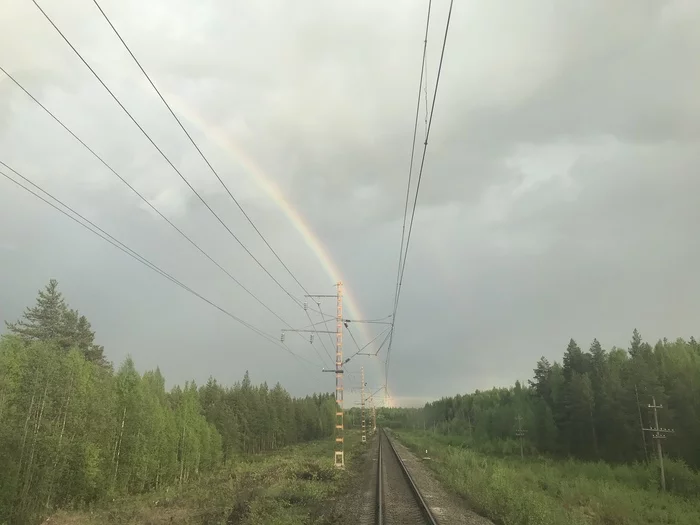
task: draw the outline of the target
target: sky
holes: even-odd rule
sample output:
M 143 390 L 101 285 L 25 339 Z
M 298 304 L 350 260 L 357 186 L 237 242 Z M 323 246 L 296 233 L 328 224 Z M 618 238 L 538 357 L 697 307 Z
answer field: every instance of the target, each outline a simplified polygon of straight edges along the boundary
M 0 72 L 0 159 L 213 303 L 278 340 L 284 327 L 304 328 L 322 316 L 298 306 L 305 293 L 333 295 L 337 279 L 345 283 L 345 318 L 378 319 L 392 311 L 427 10 L 427 1 L 314 2 L 195 0 L 103 0 L 99 3 L 248 216 L 304 288 L 280 264 L 195 150 L 91 0 L 36 0 L 166 155 L 233 233 L 223 227 L 120 108 L 30 0 L 4 0 L 0 20 L 0 64 L 228 274 L 186 240 Z M 700 174 L 700 4 L 692 0 L 554 2 L 460 1 L 454 3 L 397 317 L 389 373 L 389 390 L 394 404 L 417 405 L 431 399 L 528 380 L 539 356 L 559 360 L 571 337 L 586 349 L 595 336 L 606 347 L 627 346 L 634 327 L 648 340 L 693 336 L 700 310 L 700 281 L 697 277 Z M 189 380 L 234 383 L 248 370 L 254 382 L 282 383 L 294 396 L 334 389 L 333 376 L 320 370 L 331 365 L 334 336 L 286 333 L 285 343 L 295 356 L 114 248 L 1 176 L 0 181 L 0 319 L 16 320 L 50 278 L 55 278 L 70 305 L 86 315 L 116 367 L 130 354 L 141 371 L 159 366 L 171 386 Z M 346 365 L 346 405 L 357 403 L 361 366 L 372 392 L 383 386 L 385 346 L 376 357 L 357 355 Z M 432 104 L 449 1 L 433 1 L 427 44 L 427 101 Z M 371 341 L 386 325 L 351 323 L 344 335 L 346 356 Z M 335 316 L 335 298 L 318 299 L 326 315 Z M 425 93 L 421 98 L 418 136 L 425 134 Z

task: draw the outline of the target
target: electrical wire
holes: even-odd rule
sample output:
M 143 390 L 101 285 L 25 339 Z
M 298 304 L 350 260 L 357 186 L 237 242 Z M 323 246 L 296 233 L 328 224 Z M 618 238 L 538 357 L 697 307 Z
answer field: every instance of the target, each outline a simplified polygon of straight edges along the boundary
M 426 130 L 424 143 L 412 209 L 408 232 L 405 242 L 405 249 L 403 249 L 403 230 L 402 234 L 402 250 L 400 254 L 393 314 L 392 327 L 385 363 L 385 387 L 388 382 L 389 365 L 395 327 L 396 318 L 405 268 L 412 232 L 417 203 L 423 172 L 429 138 L 442 68 L 454 0 L 450 0 L 449 9 L 446 22 L 441 52 L 428 122 Z M 415 139 L 417 132 L 417 126 L 422 83 L 418 91 L 418 104 L 414 129 L 414 136 L 411 157 L 411 168 L 415 149 Z M 427 36 L 430 12 L 430 2 L 429 0 L 428 14 L 426 26 L 426 35 L 424 43 L 424 57 L 421 68 L 421 79 L 423 76 L 423 70 L 426 62 L 425 57 L 425 52 L 427 45 Z M 409 170 L 409 190 L 411 175 Z M 406 213 L 404 219 L 404 230 L 405 224 Z
M 347 357 L 346 362 L 350 361 L 354 357 L 359 354 L 380 337 L 385 334 L 385 341 L 388 336 L 389 327 L 383 330 L 369 342 L 361 347 L 358 346 L 358 351 L 353 354 L 348 358 Z M 383 344 L 379 348 L 380 350 L 383 345 Z M 374 354 L 376 356 L 378 352 Z M 363 354 L 366 355 L 371 355 L 369 354 Z M 348 330 L 349 332 L 349 327 Z M 357 347 L 357 342 L 356 345 Z
M 315 370 L 318 370 L 316 364 L 301 356 L 295 353 L 290 349 L 286 343 L 282 342 L 281 341 L 281 346 L 294 355 L 300 357 L 298 358 L 304 361 L 304 362 L 313 366 Z
M 377 324 L 390 325 L 393 323 L 390 321 L 385 321 L 383 320 L 393 317 L 390 315 L 380 319 L 370 320 L 364 320 L 344 319 L 343 321 L 348 323 L 363 324 Z
M 384 339 L 377 350 L 374 355 L 377 356 L 383 347 L 386 343 L 389 338 L 390 334 L 391 336 L 391 331 L 389 331 L 386 335 Z
M 410 192 L 415 154 L 416 144 L 422 89 L 424 83 L 427 49 L 428 34 L 429 30 L 432 0 L 429 0 L 426 21 L 423 52 L 421 64 L 420 76 L 416 106 L 415 117 L 409 167 L 403 219 L 402 226 L 402 231 L 395 291 L 394 308 L 393 310 L 395 314 L 399 292 L 402 262 L 404 249 L 406 225 L 410 195 Z
M 349 323 L 344 323 L 346 329 L 357 349 L 358 349 L 358 353 L 362 351 L 358 343 L 349 327 Z M 351 358 L 348 358 L 344 361 L 346 362 Z
M 93 2 L 129 54 L 155 91 L 161 100 L 201 157 L 235 204 L 262 240 L 284 268 L 305 293 L 310 294 L 280 257 L 260 231 L 232 193 L 213 166 L 189 133 L 144 68 L 132 51 L 100 5 L 97 0 L 93 0 Z
M 317 338 L 320 341 L 323 348 L 331 363 L 334 364 L 334 361 L 331 356 L 322 338 L 318 332 L 316 326 L 313 322 L 307 309 L 304 309 L 306 315 L 310 323 L 312 323 L 311 327 L 312 327 Z
M 324 313 L 320 302 L 317 302 L 318 308 L 319 308 L 319 312 L 323 318 L 328 337 L 330 341 L 331 347 L 333 347 L 338 343 L 333 341 L 331 334 L 328 328 L 327 320 L 332 319 L 337 319 L 337 317 L 336 316 L 328 315 L 328 316 Z
M 139 262 L 200 299 L 250 330 L 279 347 L 287 351 L 294 357 L 312 365 L 314 364 L 295 353 L 288 348 L 278 343 L 274 337 L 235 315 L 208 299 L 180 281 L 126 245 L 63 202 L 2 161 L 0 162 L 3 166 L 9 170 L 75 215 L 71 215 L 67 212 L 29 188 L 0 170 L 0 174 L 8 180 L 61 213 L 81 226 Z
M 426 138 L 427 141 L 427 135 L 429 114 L 428 107 L 429 107 L 428 100 L 428 79 L 426 75 L 424 86 L 424 108 L 425 112 L 424 117 L 424 126 Z M 424 67 L 425 71 L 428 71 L 427 56 L 428 55 L 424 54 Z
M 320 309 L 315 309 L 310 306 L 309 305 L 308 309 L 322 316 L 327 322 L 327 320 L 336 319 L 336 316 L 328 314 L 324 314 Z
M 45 106 L 20 83 L 17 79 L 0 65 L 0 70 L 35 103 L 40 107 L 115 176 L 131 190 L 135 195 L 164 220 L 181 236 L 186 240 L 203 255 L 223 272 L 237 285 L 246 293 L 262 306 L 285 325 L 291 329 L 291 325 L 265 303 L 255 294 L 244 285 L 202 248 L 190 237 L 179 228 L 114 169 L 108 163 L 69 128 L 53 113 Z
M 406 246 L 403 259 L 403 263 L 401 273 L 401 281 L 402 283 L 412 233 L 412 229 L 416 210 L 417 203 L 427 150 L 429 136 L 431 129 L 434 111 L 441 73 L 448 34 L 454 0 L 451 0 L 450 3 L 446 25 L 443 42 L 433 95 L 430 113 L 425 138 L 420 167 L 416 187 L 408 234 L 406 240 Z
M 306 325 L 300 328 L 303 330 L 311 329 L 322 324 L 326 323 L 328 321 L 323 320 L 315 322 L 311 321 L 311 324 Z
M 350 377 L 352 381 L 356 381 L 355 380 L 354 372 L 349 369 L 346 365 L 352 358 L 359 354 L 368 346 L 377 339 L 385 332 L 391 328 L 386 328 L 368 343 L 361 347 L 359 345 L 357 341 L 349 327 L 347 323 L 344 323 L 345 327 L 358 350 L 353 354 L 347 358 L 343 361 L 343 369 L 346 374 Z M 380 351 L 378 349 L 377 353 Z
M 371 394 L 370 395 L 369 397 L 372 398 L 377 394 L 383 390 L 387 389 L 386 388 L 385 386 L 381 386 L 381 387 Z
M 317 349 L 313 341 L 309 341 L 306 337 L 287 323 L 285 323 L 291 331 L 297 333 L 297 335 L 299 335 L 301 339 L 310 344 L 315 353 L 318 357 L 322 367 L 326 365 L 325 364 L 322 357 L 320 353 Z
M 406 225 L 408 214 L 408 209 L 415 154 L 422 90 L 426 74 L 427 56 L 427 46 L 432 0 L 429 0 L 426 18 L 423 52 L 415 113 L 413 134 L 410 158 L 402 227 L 401 239 L 397 270 L 393 310 L 392 325 L 385 363 L 385 385 L 388 380 L 389 357 L 393 342 L 394 326 L 400 293 L 402 273 L 402 262 L 404 258 L 404 249 L 406 237 Z M 427 86 L 427 79 L 425 83 Z
M 164 159 L 179 176 L 202 203 L 209 211 L 228 232 L 231 236 L 258 265 L 279 288 L 295 302 L 298 306 L 302 306 L 300 301 L 288 291 L 250 251 L 240 240 L 212 208 L 174 164 L 121 102 L 84 58 L 80 53 L 37 2 L 36 0 L 31 0 L 46 19 L 53 27 L 109 94 L 155 148 Z

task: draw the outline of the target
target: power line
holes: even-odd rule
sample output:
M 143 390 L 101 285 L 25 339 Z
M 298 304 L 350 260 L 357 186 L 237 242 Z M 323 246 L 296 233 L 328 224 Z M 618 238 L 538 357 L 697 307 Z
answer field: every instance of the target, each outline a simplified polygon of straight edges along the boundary
M 378 348 L 374 355 L 378 355 L 381 350 L 386 343 L 390 336 L 393 330 L 393 328 L 391 328 L 389 332 L 388 331 L 384 339 Z
M 424 81 L 425 69 L 426 64 L 427 42 L 429 28 L 432 0 L 429 0 L 427 13 L 423 52 L 420 75 L 414 123 L 413 135 L 406 193 L 404 213 L 403 217 L 401 241 L 399 256 L 395 293 L 394 308 L 395 313 L 398 299 L 403 255 L 405 238 L 406 221 L 408 214 L 408 207 L 413 169 L 417 133 L 420 109 L 421 93 Z
M 93 75 L 132 121 L 166 161 L 210 212 L 227 231 L 232 237 L 273 281 L 276 285 L 298 305 L 301 306 L 301 302 L 287 290 L 248 249 L 225 223 L 174 164 L 138 122 L 88 63 L 74 46 L 37 2 L 36 0 L 31 0 L 42 14 L 54 28 Z
M 380 333 L 367 343 L 361 347 L 355 343 L 358 347 L 358 351 L 353 354 L 348 358 L 347 357 L 346 362 L 350 361 L 354 357 L 359 354 L 369 346 L 380 337 L 385 334 L 384 342 L 388 336 L 388 333 L 391 328 L 384 328 Z M 376 355 L 383 345 L 383 342 L 379 347 L 378 351 L 373 355 Z M 353 339 L 352 334 L 348 327 L 348 331 L 349 331 Z M 365 355 L 371 355 L 369 354 L 362 354 Z
M 71 215 L 34 191 L 14 179 L 4 172 L 0 170 L 1 175 L 19 187 L 50 206 L 89 231 L 139 262 L 200 299 L 270 342 L 289 352 L 293 357 L 314 365 L 311 362 L 293 352 L 288 348 L 278 343 L 274 337 L 240 318 L 195 291 L 126 245 L 63 202 L 2 161 L 0 162 L 3 166 L 24 180 L 75 215 L 75 217 Z M 79 218 L 86 222 L 81 222 Z
M 311 319 L 311 323 L 302 327 L 302 329 L 307 329 L 312 328 L 315 326 L 317 326 L 328 322 L 325 320 L 314 322 Z M 326 328 L 327 330 L 327 325 Z
M 319 309 L 318 312 L 322 317 L 327 333 L 328 331 L 328 327 L 327 322 L 330 319 L 334 319 L 335 317 L 331 315 L 328 315 L 324 313 L 320 302 L 316 302 L 317 305 Z M 328 336 L 331 346 L 332 347 L 336 344 L 333 340 L 331 335 L 332 334 L 328 333 Z
M 322 368 L 326 366 L 320 353 L 316 347 L 313 340 L 313 335 L 310 340 L 307 340 L 306 337 L 299 332 L 293 329 L 291 325 L 285 321 L 283 321 L 285 325 L 289 328 L 289 331 L 295 332 L 300 338 L 309 343 L 317 356 L 321 364 Z M 311 324 L 311 327 L 316 334 L 317 334 L 315 326 Z M 331 358 L 326 349 L 324 344 L 324 350 L 326 350 L 326 354 Z M 286 345 L 282 339 L 282 344 Z M 332 364 L 332 358 L 331 361 Z
M 318 357 L 322 367 L 324 366 L 323 358 L 322 357 L 318 351 L 313 343 L 314 342 L 310 342 L 312 348 Z M 283 320 L 282 321 L 288 328 L 292 329 L 292 326 L 287 322 Z M 307 341 L 301 333 L 297 334 L 305 341 Z
M 0 65 L 0 70 L 35 103 L 39 106 L 88 151 L 147 205 L 164 220 L 179 234 L 230 278 L 238 286 L 284 324 L 290 327 L 292 326 L 273 310 L 237 279 L 193 240 L 179 228 L 158 209 L 115 170 L 108 163 L 69 128 L 53 113 L 45 106 L 5 69 Z
M 424 108 L 425 112 L 424 119 L 424 128 L 427 135 L 428 123 L 429 114 L 428 107 L 428 81 L 427 76 L 424 83 Z M 427 55 L 424 54 L 424 67 L 426 72 L 428 70 L 427 59 Z
M 333 359 L 330 354 L 327 348 L 323 339 L 319 334 L 316 328 L 316 323 L 313 322 L 306 308 L 304 310 L 309 321 L 310 322 L 315 334 L 320 342 L 325 352 L 328 357 L 332 366 L 333 363 Z M 325 319 L 323 322 L 325 323 Z M 326 327 L 327 329 L 327 324 Z
M 36 184 L 4 162 L 0 160 L 0 164 L 40 191 L 94 228 L 94 230 L 32 190 L 23 185 L 5 173 L 0 170 L 0 174 L 24 190 L 46 203 L 72 220 L 105 240 L 111 244 L 152 269 L 173 282 L 193 293 L 191 289 L 166 272 L 162 270 L 153 263 L 130 248 L 69 206 Z M 267 339 L 275 341 L 273 337 L 253 327 L 246 322 L 235 316 L 230 315 L 232 318 L 250 328 Z
M 101 7 L 97 0 L 92 0 L 115 34 L 146 78 L 170 113 L 176 121 L 189 140 L 230 197 L 258 235 L 293 279 L 302 289 L 307 294 L 309 293 L 280 257 L 260 231 L 232 193 L 182 123 L 169 104 L 154 83 L 151 78 L 113 24 L 110 19 Z
M 358 343 L 349 327 L 348 323 L 346 321 L 344 324 L 346 329 L 351 337 L 352 340 L 358 350 L 358 353 L 362 351 Z
M 429 0 L 426 21 L 423 50 L 415 114 L 413 134 L 410 158 L 404 210 L 402 225 L 401 241 L 398 261 L 392 321 L 392 327 L 389 337 L 389 344 L 385 361 L 385 385 L 388 381 L 388 371 L 390 351 L 393 343 L 394 326 L 400 292 L 402 272 L 401 271 L 404 254 L 404 248 L 406 236 L 406 224 L 408 213 L 408 209 L 415 154 L 422 90 L 426 73 L 427 42 L 429 29 L 432 0 Z
M 313 366 L 316 371 L 318 365 L 314 363 L 313 363 L 307 359 L 295 353 L 290 349 L 286 343 L 281 343 L 281 346 L 293 355 L 304 361 L 304 362 Z M 323 367 L 323 363 L 322 361 L 322 365 Z
M 372 324 L 391 325 L 392 323 L 391 321 L 387 321 L 379 319 L 373 320 L 360 320 L 348 319 L 344 319 L 344 322 L 350 323 L 361 324 Z M 391 317 L 391 315 L 390 315 L 382 319 L 387 319 Z
M 405 249 L 403 249 L 403 230 L 402 234 L 402 250 L 400 254 L 396 288 L 391 332 L 385 363 L 385 385 L 388 381 L 388 373 L 396 318 L 408 251 L 409 249 L 417 203 L 427 150 L 429 135 L 431 129 L 437 95 L 450 23 L 454 0 L 450 0 L 449 9 L 446 22 L 441 52 L 431 106 L 425 137 L 413 204 L 408 232 L 405 243 Z M 414 128 L 414 134 L 411 157 L 411 167 L 412 169 L 420 102 L 423 72 L 426 62 L 425 55 L 427 44 L 427 35 L 429 23 L 430 9 L 431 2 L 429 1 L 428 13 L 426 27 L 426 34 L 424 42 L 424 56 L 421 67 L 421 84 L 418 91 L 418 106 L 416 110 L 416 118 Z M 407 190 L 407 200 L 410 187 L 411 172 L 409 170 L 409 182 Z M 406 212 L 404 218 L 404 229 L 405 227 Z
M 410 243 L 417 203 L 426 155 L 429 136 L 431 129 L 434 111 L 439 84 L 443 62 L 450 22 L 453 4 L 454 0 L 451 0 L 447 19 L 440 59 L 436 78 L 436 82 L 433 94 L 429 120 L 426 132 L 420 167 L 417 182 L 408 234 L 406 240 L 406 245 L 401 273 L 401 283 L 403 279 L 408 251 Z
M 336 319 L 336 317 L 332 315 L 323 313 L 323 312 L 320 308 L 318 309 L 313 308 L 309 305 L 308 309 L 320 315 L 321 315 L 322 319 L 328 320 L 335 319 Z M 319 323 L 321 322 L 317 323 L 315 324 L 321 324 Z

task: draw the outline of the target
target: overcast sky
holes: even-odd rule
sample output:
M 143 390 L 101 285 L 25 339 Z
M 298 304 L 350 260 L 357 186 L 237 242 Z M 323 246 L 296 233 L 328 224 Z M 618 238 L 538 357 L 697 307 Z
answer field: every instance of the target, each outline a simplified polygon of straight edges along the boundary
M 572 336 L 585 348 L 595 336 L 605 347 L 626 345 L 635 326 L 647 340 L 692 336 L 700 314 L 699 243 L 700 207 L 700 3 L 693 1 L 455 1 L 396 327 L 389 386 L 398 403 L 408 404 L 527 379 L 539 355 L 558 360 Z M 102 6 L 252 220 L 298 279 L 312 293 L 333 294 L 335 279 L 342 279 L 359 308 L 349 315 L 376 318 L 391 314 L 427 2 L 377 0 L 356 2 L 188 0 L 101 0 Z M 170 384 L 215 377 L 230 384 L 249 370 L 254 381 L 281 382 L 294 394 L 333 390 L 333 375 L 320 373 L 332 345 L 287 334 L 289 348 L 312 363 L 302 362 L 110 246 L 2 177 L 0 181 L 0 318 L 15 320 L 49 278 L 56 278 L 70 305 L 88 316 L 109 358 L 118 364 L 130 353 L 141 371 L 159 366 Z M 303 311 L 263 272 L 201 203 L 84 66 L 30 0 L 3 0 L 0 15 L 0 64 L 166 216 L 286 322 L 299 327 L 310 323 Z M 213 302 L 278 339 L 283 325 L 159 217 L 0 72 L 0 159 Z M 252 229 L 169 114 L 91 0 L 43 0 L 39 3 L 183 174 L 283 287 L 299 298 L 304 294 Z M 449 0 L 434 0 L 428 42 L 428 88 L 431 99 Z M 340 271 L 333 275 L 265 186 L 275 185 Z M 383 384 L 382 359 L 357 356 L 348 367 L 355 372 L 364 364 L 372 389 Z M 357 343 L 367 343 L 384 326 L 352 326 Z M 335 314 L 334 300 L 323 299 L 324 311 Z M 346 332 L 346 353 L 356 347 Z M 360 385 L 356 373 L 346 388 Z

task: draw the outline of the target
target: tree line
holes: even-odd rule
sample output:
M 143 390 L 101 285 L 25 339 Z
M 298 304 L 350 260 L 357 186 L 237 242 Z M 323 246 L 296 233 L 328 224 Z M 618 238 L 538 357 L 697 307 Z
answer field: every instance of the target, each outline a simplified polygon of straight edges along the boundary
M 81 507 L 122 494 L 138 493 L 169 485 L 186 483 L 242 454 L 261 452 L 301 441 L 333 436 L 335 402 L 331 393 L 295 398 L 280 386 L 253 385 L 246 370 L 243 380 L 227 388 L 212 379 L 199 388 L 194 381 L 166 390 L 164 377 L 158 369 L 140 374 L 129 357 L 117 370 L 105 359 L 103 347 L 96 344 L 88 319 L 68 307 L 53 279 L 39 295 L 35 306 L 27 309 L 19 322 L 6 324 L 9 333 L 0 339 L 0 523 L 30 523 L 57 507 Z
M 665 452 L 696 469 L 700 468 L 700 346 L 695 339 L 661 340 L 653 345 L 643 341 L 636 328 L 627 349 L 615 347 L 605 350 L 596 338 L 584 352 L 572 338 L 565 350 L 562 361 L 551 363 L 543 356 L 536 364 L 533 377 L 526 386 L 517 381 L 511 388 L 500 388 L 443 398 L 420 409 L 399 409 L 380 412 L 381 419 L 392 426 L 433 429 L 437 432 L 462 436 L 465 440 L 495 453 L 511 450 L 520 415 L 526 445 L 530 451 L 587 460 L 622 462 L 644 461 L 655 456 L 650 432 L 641 431 L 654 426 L 653 416 L 648 406 L 653 399 L 665 408 L 659 410 L 660 426 L 676 430 L 664 442 Z

